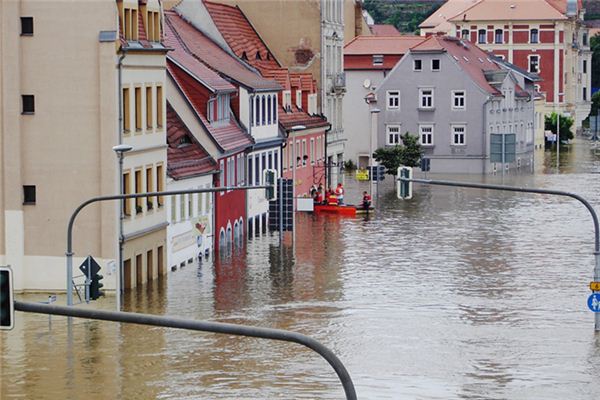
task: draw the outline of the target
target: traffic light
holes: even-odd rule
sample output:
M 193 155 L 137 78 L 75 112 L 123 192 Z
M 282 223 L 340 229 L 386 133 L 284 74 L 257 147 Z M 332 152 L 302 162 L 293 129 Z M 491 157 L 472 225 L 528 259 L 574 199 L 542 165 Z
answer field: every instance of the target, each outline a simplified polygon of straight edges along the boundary
M 385 168 L 383 165 L 379 165 L 375 168 L 377 168 L 377 180 L 380 181 L 384 180 L 385 178 Z
M 412 182 L 403 181 L 399 179 L 397 183 L 397 197 L 400 199 L 412 199 Z M 411 179 L 413 175 L 412 168 L 403 166 L 398 168 L 397 173 L 398 178 L 402 178 Z
M 0 267 L 0 330 L 9 330 L 13 328 L 14 324 L 14 309 L 13 298 L 12 275 L 12 270 L 8 267 Z
M 266 198 L 268 201 L 277 200 L 277 171 L 274 169 L 264 169 L 263 172 L 263 185 L 270 185 L 270 187 L 266 189 Z
M 104 292 L 100 290 L 104 285 L 100 282 L 103 278 L 103 276 L 96 271 L 96 272 L 92 274 L 89 291 L 91 300 L 97 300 L 99 297 L 104 295 Z

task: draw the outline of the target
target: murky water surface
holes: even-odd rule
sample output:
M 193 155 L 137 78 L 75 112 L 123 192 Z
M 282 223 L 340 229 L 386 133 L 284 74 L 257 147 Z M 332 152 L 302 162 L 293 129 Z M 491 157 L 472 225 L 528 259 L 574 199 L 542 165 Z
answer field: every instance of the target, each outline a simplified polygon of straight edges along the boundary
M 587 209 L 567 198 L 451 188 L 415 186 L 415 199 L 404 202 L 396 199 L 388 176 L 381 188 L 377 215 L 369 220 L 300 215 L 294 241 L 287 236 L 284 251 L 279 253 L 276 236 L 252 239 L 245 250 L 220 261 L 189 265 L 168 275 L 168 279 L 126 295 L 126 309 L 132 311 L 288 329 L 310 335 L 331 348 L 348 367 L 361 399 L 597 399 L 600 394 L 600 336 L 593 333 L 593 314 L 585 307 L 593 265 L 593 227 Z M 161 398 L 166 399 L 324 399 L 343 398 L 343 391 L 331 367 L 315 353 L 298 345 L 261 340 L 77 319 L 69 331 L 66 318 L 17 313 L 17 325 L 13 332 L 0 334 L 0 398 L 53 399 Z M 552 154 L 538 153 L 536 175 L 486 177 L 484 181 L 572 191 L 583 195 L 600 211 L 600 158 L 584 142 L 561 154 L 561 174 L 556 174 Z M 365 186 L 348 181 L 348 199 L 357 198 Z M 481 181 L 481 176 L 436 176 L 445 179 Z M 114 298 L 108 297 L 93 305 L 114 310 Z M 40 302 L 45 295 L 26 295 L 20 298 Z

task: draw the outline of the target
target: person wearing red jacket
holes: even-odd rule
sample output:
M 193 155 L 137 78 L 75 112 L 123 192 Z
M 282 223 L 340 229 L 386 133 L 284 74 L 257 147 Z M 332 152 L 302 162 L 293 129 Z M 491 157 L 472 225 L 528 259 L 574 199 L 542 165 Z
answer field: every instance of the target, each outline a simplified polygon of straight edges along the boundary
M 364 190 L 363 195 L 362 206 L 364 210 L 368 210 L 370 208 L 371 204 L 371 197 L 366 190 L 365 192 Z

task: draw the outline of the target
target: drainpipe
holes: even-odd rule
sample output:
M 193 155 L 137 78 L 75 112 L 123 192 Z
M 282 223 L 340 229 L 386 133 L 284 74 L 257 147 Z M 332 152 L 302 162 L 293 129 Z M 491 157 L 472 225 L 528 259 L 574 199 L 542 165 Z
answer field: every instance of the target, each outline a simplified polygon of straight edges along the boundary
M 123 254 L 124 232 L 123 228 L 124 214 L 124 200 L 122 198 L 119 203 L 119 213 L 118 264 L 116 299 L 117 310 L 121 311 L 121 300 L 123 289 L 124 278 L 123 263 Z M 122 73 L 123 61 L 126 56 L 126 49 L 121 48 L 122 53 L 119 57 L 118 62 L 118 99 L 119 109 L 118 113 L 119 117 L 118 136 L 118 145 L 122 144 L 123 120 L 123 109 L 122 86 Z M 118 177 L 119 183 L 119 194 L 123 195 L 123 154 L 119 154 L 119 173 Z

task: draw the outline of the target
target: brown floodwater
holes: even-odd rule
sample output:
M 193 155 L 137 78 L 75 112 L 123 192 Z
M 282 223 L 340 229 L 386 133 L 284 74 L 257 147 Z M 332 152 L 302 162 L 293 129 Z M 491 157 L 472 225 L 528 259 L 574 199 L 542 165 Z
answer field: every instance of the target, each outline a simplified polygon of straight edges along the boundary
M 588 211 L 574 200 L 547 196 L 416 185 L 413 201 L 397 200 L 389 176 L 380 186 L 378 212 L 370 218 L 344 218 L 298 214 L 295 236 L 288 235 L 280 252 L 277 235 L 249 239 L 246 247 L 216 261 L 204 260 L 169 273 L 166 279 L 125 294 L 125 310 L 130 311 L 293 330 L 313 337 L 333 350 L 347 366 L 361 399 L 597 399 L 600 392 L 600 335 L 593 334 L 593 315 L 586 306 L 593 266 L 593 226 Z M 295 344 L 197 332 L 75 319 L 69 325 L 66 318 L 18 313 L 14 331 L 0 333 L 0 399 L 272 399 L 339 399 L 345 396 L 333 369 L 314 352 Z M 491 182 L 572 191 L 584 196 L 600 211 L 600 156 L 584 141 L 561 151 L 561 173 L 557 175 L 553 153 L 537 153 L 537 174 L 522 173 L 503 176 L 429 176 L 435 178 Z M 347 179 L 347 200 L 357 199 L 367 184 Z M 109 295 L 90 306 L 113 310 L 116 302 Z M 19 300 L 46 301 L 46 294 L 19 295 Z

